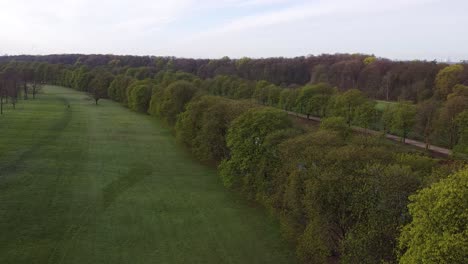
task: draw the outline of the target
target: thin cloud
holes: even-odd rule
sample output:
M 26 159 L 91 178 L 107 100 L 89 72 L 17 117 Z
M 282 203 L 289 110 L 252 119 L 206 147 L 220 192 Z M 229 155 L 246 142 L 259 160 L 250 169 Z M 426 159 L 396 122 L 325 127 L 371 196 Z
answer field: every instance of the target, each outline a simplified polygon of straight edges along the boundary
M 336 15 L 341 15 L 352 14 L 357 15 L 365 13 L 374 12 L 385 11 L 411 7 L 433 2 L 436 0 L 419 0 L 407 1 L 399 0 L 388 2 L 380 2 L 369 0 L 357 0 L 353 1 L 339 0 L 332 0 L 328 1 L 319 1 L 312 3 L 301 4 L 269 12 L 238 18 L 228 23 L 216 28 L 209 30 L 198 36 L 216 35 L 235 31 L 239 31 L 295 21 L 306 18 Z M 261 2 L 269 2 L 265 1 L 258 0 Z

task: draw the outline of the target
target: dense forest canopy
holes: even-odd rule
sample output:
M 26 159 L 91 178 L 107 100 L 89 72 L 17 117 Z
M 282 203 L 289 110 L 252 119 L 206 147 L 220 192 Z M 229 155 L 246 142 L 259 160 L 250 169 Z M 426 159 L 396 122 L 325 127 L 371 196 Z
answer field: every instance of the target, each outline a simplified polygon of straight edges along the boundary
M 153 73 L 163 70 L 181 71 L 193 74 L 203 79 L 210 78 L 220 75 L 231 75 L 250 80 L 264 80 L 283 87 L 292 87 L 309 83 L 315 83 L 326 82 L 343 90 L 355 88 L 360 89 L 372 98 L 390 100 L 409 100 L 417 102 L 430 98 L 434 93 L 436 85 L 436 75 L 442 69 L 449 65 L 432 61 L 393 61 L 383 58 L 377 58 L 371 55 L 359 54 L 326 54 L 315 56 L 288 58 L 271 58 L 253 59 L 249 58 L 233 59 L 226 57 L 219 59 L 196 59 L 169 57 L 139 56 L 94 55 L 68 54 L 70 55 L 54 55 L 36 56 L 28 55 L 6 56 L 0 57 L 0 64 L 12 61 L 25 62 L 45 62 L 53 64 L 62 64 L 66 66 L 109 67 L 129 68 L 138 67 L 149 67 Z M 464 67 L 457 75 L 458 83 L 468 86 L 468 68 L 466 63 L 461 63 Z

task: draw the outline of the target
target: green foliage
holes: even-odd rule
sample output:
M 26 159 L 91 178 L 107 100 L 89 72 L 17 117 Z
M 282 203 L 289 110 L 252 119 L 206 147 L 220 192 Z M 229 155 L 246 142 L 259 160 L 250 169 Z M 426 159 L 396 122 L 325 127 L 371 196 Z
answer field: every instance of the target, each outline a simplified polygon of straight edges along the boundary
M 297 108 L 301 113 L 314 115 L 317 116 L 325 116 L 328 105 L 331 97 L 335 92 L 333 88 L 329 85 L 325 83 L 320 83 L 313 85 L 309 85 L 302 88 L 297 98 Z
M 400 263 L 465 263 L 468 258 L 468 228 L 467 224 L 468 214 L 468 167 L 452 175 L 410 197 L 411 202 L 408 207 L 413 219 L 412 222 L 405 226 L 402 231 L 399 245 L 402 252 Z
M 323 228 L 323 223 L 317 222 L 316 223 L 317 219 L 312 220 L 314 221 L 309 222 L 304 232 L 300 237 L 298 243 L 297 250 L 297 255 L 299 259 L 302 263 L 312 263 L 323 264 L 327 263 L 327 257 L 331 255 L 330 249 L 326 243 L 325 244 L 327 234 Z
M 368 56 L 370 57 L 366 57 L 363 61 L 365 65 L 368 65 L 373 63 L 378 60 L 377 59 L 375 56 Z
M 418 134 L 423 135 L 426 143 L 426 148 L 427 148 L 431 137 L 433 134 L 436 127 L 435 124 L 437 115 L 438 105 L 435 100 L 426 100 L 417 105 L 417 112 L 416 116 L 415 123 L 416 124 L 415 129 Z
M 461 75 L 464 69 L 463 65 L 457 64 L 455 65 L 451 65 L 444 68 L 444 69 L 440 70 L 436 77 L 435 82 L 435 86 L 437 93 L 440 98 L 444 98 L 448 95 L 452 93 L 452 90 L 455 85 L 459 83 Z
M 375 105 L 377 104 L 373 101 L 368 101 L 357 107 L 354 115 L 353 124 L 367 129 L 368 128 L 377 121 L 377 111 Z
M 342 117 L 329 117 L 321 120 L 320 129 L 333 131 L 339 134 L 343 139 L 347 138 L 350 134 L 351 130 L 346 123 L 345 119 Z
M 71 85 L 74 89 L 82 91 L 89 91 L 90 82 L 92 81 L 93 77 L 92 73 L 91 75 L 88 68 L 84 66 L 80 66 L 82 67 L 77 68 L 72 72 L 73 76 Z
M 464 110 L 468 109 L 468 96 L 465 96 L 464 90 L 460 89 L 449 95 L 447 101 L 443 105 L 438 116 L 437 121 L 438 134 L 440 138 L 444 138 L 449 142 L 445 142 L 451 147 L 454 147 L 458 142 L 460 136 L 458 126 L 456 121 L 457 115 L 464 111 Z
M 468 154 L 468 109 L 467 109 L 457 115 L 455 119 L 455 123 L 457 127 L 459 137 L 458 142 L 454 149 L 455 151 L 459 153 Z
M 120 102 L 126 105 L 128 104 L 127 91 L 128 87 L 134 82 L 134 79 L 130 77 L 123 75 L 119 75 L 114 78 L 114 79 L 110 84 L 109 88 L 108 89 L 108 94 L 109 98 L 115 101 Z
M 391 126 L 392 130 L 398 132 L 402 137 L 404 142 L 408 134 L 411 130 L 415 124 L 416 110 L 415 106 L 408 103 L 401 102 L 397 105 L 393 113 L 392 122 Z
M 95 101 L 96 105 L 98 104 L 98 100 L 102 98 L 106 98 L 108 93 L 107 92 L 111 82 L 113 81 L 114 76 L 106 71 L 96 71 L 98 72 L 94 73 L 94 77 L 90 83 L 90 91 Z
M 282 89 L 279 100 L 278 105 L 279 108 L 289 111 L 291 111 L 295 110 L 298 93 L 298 89 Z
M 257 83 L 253 94 L 253 98 L 258 102 L 261 104 L 266 105 L 268 101 L 268 88 L 266 88 L 270 85 L 268 82 L 264 81 L 260 81 L 258 82 Z
M 127 90 L 129 95 L 128 98 L 128 107 L 133 110 L 139 112 L 146 113 L 148 109 L 150 101 L 150 97 L 154 86 L 154 82 L 149 79 L 144 81 L 137 81 L 131 84 Z
M 238 116 L 253 106 L 249 104 L 235 101 L 223 98 L 210 96 L 202 96 L 191 101 L 187 106 L 186 111 L 180 114 L 175 127 L 178 140 L 186 144 L 192 151 L 197 158 L 205 162 L 213 161 L 217 163 L 223 159 L 228 157 L 229 152 L 226 143 L 226 133 L 231 122 Z
M 278 107 L 278 106 L 280 99 L 280 94 L 282 90 L 281 88 L 273 85 L 270 85 L 265 88 L 267 91 L 268 96 L 267 103 L 270 106 L 274 107 Z
M 367 98 L 362 94 L 362 92 L 356 89 L 352 89 L 337 95 L 333 97 L 332 104 L 332 114 L 336 116 L 340 116 L 344 117 L 349 127 L 353 119 L 354 119 L 357 108 L 367 102 Z
M 158 95 L 153 93 L 154 100 L 151 100 L 151 107 L 150 112 L 155 113 L 159 116 L 163 118 L 167 123 L 171 125 L 175 125 L 177 119 L 177 115 L 185 110 L 185 106 L 192 98 L 196 92 L 196 88 L 190 83 L 186 81 L 176 81 L 163 90 L 162 94 Z
M 256 166 L 265 152 L 264 142 L 269 134 L 277 130 L 287 128 L 291 126 L 291 122 L 285 112 L 279 110 L 268 108 L 254 109 L 248 111 L 237 118 L 233 121 L 228 131 L 227 138 L 227 145 L 231 151 L 230 158 L 223 160 L 219 167 L 220 174 L 226 187 L 240 187 L 247 190 L 248 194 L 252 195 L 257 187 L 251 185 L 255 177 Z

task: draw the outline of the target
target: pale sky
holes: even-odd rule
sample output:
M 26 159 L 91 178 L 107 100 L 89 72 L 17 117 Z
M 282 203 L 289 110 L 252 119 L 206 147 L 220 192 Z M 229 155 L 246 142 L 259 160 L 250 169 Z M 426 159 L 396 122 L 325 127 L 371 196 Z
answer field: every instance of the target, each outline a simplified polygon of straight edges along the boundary
M 238 57 L 288 57 L 326 53 L 365 53 L 395 59 L 468 60 L 468 0 L 269 0 L 51 0 L 42 1 L 30 0 L 0 0 L 0 54 L 54 54 L 63 53 L 152 55 L 203 58 Z

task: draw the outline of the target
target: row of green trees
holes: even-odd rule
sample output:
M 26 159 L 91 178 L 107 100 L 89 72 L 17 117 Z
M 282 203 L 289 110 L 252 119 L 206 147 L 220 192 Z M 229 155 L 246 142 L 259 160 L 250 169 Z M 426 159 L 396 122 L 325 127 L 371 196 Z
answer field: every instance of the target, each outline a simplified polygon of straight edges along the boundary
M 435 85 L 436 89 L 433 96 L 416 104 L 409 102 L 401 102 L 389 104 L 385 107 L 376 107 L 376 103 L 363 92 L 356 89 L 341 91 L 326 83 L 321 83 L 303 86 L 280 87 L 266 81 L 255 81 L 243 79 L 235 76 L 220 75 L 210 79 L 201 80 L 196 76 L 185 72 L 156 71 L 150 67 L 140 67 L 136 68 L 122 67 L 112 64 L 102 67 L 91 68 L 79 64 L 75 66 L 57 65 L 42 63 L 15 63 L 22 70 L 27 68 L 33 71 L 37 84 L 45 80 L 91 93 L 97 103 L 100 98 L 108 97 L 118 101 L 127 100 L 126 92 L 116 86 L 137 80 L 154 79 L 166 86 L 174 78 L 193 82 L 200 89 L 210 94 L 236 99 L 253 99 L 258 103 L 311 116 L 322 117 L 341 116 L 345 118 L 348 125 L 352 125 L 387 132 L 401 136 L 403 140 L 407 137 L 425 141 L 427 145 L 434 144 L 453 149 L 457 152 L 468 153 L 468 144 L 465 118 L 468 114 L 468 87 L 461 84 L 461 76 L 464 71 L 463 65 L 452 65 L 441 69 L 435 77 Z M 371 65 L 379 61 L 366 59 L 366 64 Z M 108 90 L 115 78 L 117 80 L 109 91 Z
M 326 84 L 296 88 L 287 92 L 266 82 L 245 81 L 235 77 L 223 76 L 206 80 L 182 72 L 160 72 L 152 78 L 141 80 L 135 77 L 138 73 L 80 68 L 63 70 L 50 81 L 91 93 L 97 101 L 106 96 L 136 111 L 156 116 L 172 127 L 178 140 L 189 148 L 198 160 L 216 165 L 225 186 L 262 205 L 278 218 L 284 237 L 295 246 L 298 258 L 305 263 L 325 263 L 336 260 L 346 263 L 414 263 L 416 259 L 424 259 L 429 263 L 462 263 L 466 256 L 466 227 L 459 224 L 467 207 L 462 201 L 467 194 L 465 169 L 456 163 L 443 165 L 428 157 L 403 152 L 378 138 L 350 133 L 349 126 L 367 120 L 367 112 L 375 111 L 374 104 L 357 90 L 340 93 Z M 295 125 L 285 111 L 277 108 L 288 109 L 285 104 L 304 113 L 325 116 L 318 131 L 309 131 Z M 392 120 L 405 120 L 410 105 L 402 104 L 391 114 Z M 430 221 L 438 221 L 444 225 L 431 226 L 422 210 L 430 212 Z M 446 201 L 447 207 L 433 206 L 437 199 Z M 424 234 L 437 233 L 438 242 Z M 449 214 L 454 221 L 443 218 Z M 263 104 L 253 103 L 252 97 Z M 409 198 L 413 201 L 408 212 Z M 288 96 L 296 93 L 296 98 Z
M 457 170 L 453 167 L 439 167 L 434 159 L 414 154 L 406 154 L 392 149 L 378 138 L 349 134 L 349 124 L 356 119 L 346 111 L 361 112 L 354 109 L 371 103 L 361 93 L 353 91 L 337 95 L 335 90 L 325 85 L 298 89 L 303 94 L 312 93 L 329 95 L 324 108 L 328 110 L 330 101 L 339 106 L 330 111 L 343 111 L 341 115 L 324 119 L 319 131 L 309 132 L 294 126 L 286 112 L 279 109 L 254 104 L 251 100 L 234 100 L 214 95 L 221 85 L 212 85 L 220 79 L 212 79 L 205 82 L 191 75 L 168 72 L 143 81 L 133 80 L 128 76 L 116 76 L 107 89 L 110 97 L 121 102 L 135 111 L 146 112 L 161 119 L 174 129 L 177 139 L 189 148 L 199 160 L 217 165 L 224 185 L 263 205 L 279 219 L 284 237 L 296 246 L 297 256 L 303 263 L 325 263 L 335 258 L 344 263 L 361 263 L 396 262 L 400 256 L 402 261 L 411 258 L 413 243 L 405 237 L 400 241 L 400 229 L 407 224 L 413 224 L 407 208 L 409 195 Z M 266 102 L 280 103 L 269 97 Z M 254 86 L 269 87 L 265 83 Z M 411 227 L 407 227 L 408 232 L 415 232 Z M 260 89 L 253 89 L 252 96 Z
M 304 114 L 308 116 L 323 117 L 341 116 L 345 119 L 347 124 L 368 129 L 380 130 L 384 133 L 391 133 L 401 136 L 403 141 L 408 137 L 426 141 L 427 146 L 432 143 L 451 148 L 460 153 L 468 153 L 466 135 L 466 117 L 468 113 L 468 87 L 457 83 L 446 84 L 448 92 L 443 98 L 433 97 L 418 104 L 405 101 L 387 104 L 382 108 L 377 107 L 377 102 L 369 98 L 360 90 L 352 89 L 342 92 L 326 83 L 322 83 L 293 88 L 281 88 L 265 81 L 253 82 L 230 76 L 219 76 L 204 82 L 205 90 L 212 94 L 237 99 L 252 99 L 261 104 L 279 108 L 290 111 Z M 442 72 L 438 76 L 438 81 L 443 78 L 446 73 Z
M 84 66 L 92 68 L 105 67 L 120 68 L 124 71 L 135 71 L 137 79 L 151 77 L 159 71 L 181 71 L 193 74 L 203 79 L 212 78 L 218 75 L 236 76 L 244 79 L 260 81 L 264 80 L 282 87 L 289 87 L 311 83 L 315 84 L 325 82 L 337 87 L 341 90 L 354 89 L 359 89 L 372 98 L 389 101 L 406 100 L 419 103 L 432 97 L 450 93 L 450 84 L 455 82 L 461 84 L 468 85 L 468 63 L 464 62 L 458 65 L 453 65 L 432 61 L 393 61 L 363 54 L 324 54 L 316 56 L 311 55 L 293 58 L 248 58 L 232 59 L 225 57 L 218 59 L 196 59 L 171 57 L 102 55 L 65 54 L 61 55 L 31 56 L 26 55 L 14 56 L 0 56 L 0 64 L 11 60 L 30 62 L 46 62 L 67 67 L 77 67 Z M 440 79 L 439 72 L 444 76 Z M 449 84 L 448 90 L 444 84 Z

